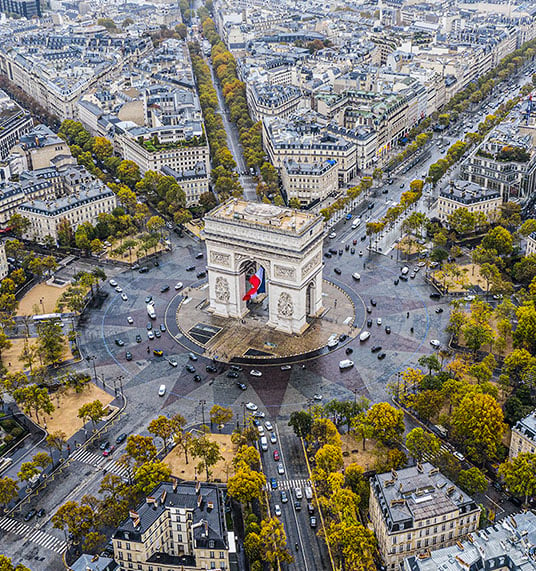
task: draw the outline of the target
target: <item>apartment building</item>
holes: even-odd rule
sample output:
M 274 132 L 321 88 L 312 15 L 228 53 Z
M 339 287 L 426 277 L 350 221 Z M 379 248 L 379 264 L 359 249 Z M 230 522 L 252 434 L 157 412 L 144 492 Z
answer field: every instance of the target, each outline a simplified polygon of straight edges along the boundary
M 0 90 L 0 161 L 5 160 L 11 149 L 25 133 L 29 132 L 33 124 L 33 121 L 30 114 L 8 96 L 4 91 Z
M 288 117 L 297 110 L 300 106 L 305 105 L 305 99 L 302 95 L 301 90 L 296 87 L 288 85 L 274 85 L 267 83 L 258 83 L 248 82 L 246 90 L 247 101 L 250 112 L 254 122 L 260 121 L 265 118 L 278 117 L 284 118 Z
M 17 212 L 29 220 L 30 225 L 25 235 L 27 239 L 43 243 L 46 237 L 51 236 L 56 242 L 58 239 L 58 227 L 63 221 L 67 221 L 74 232 L 82 224 L 88 222 L 94 225 L 101 213 L 111 213 L 117 205 L 116 195 L 112 190 L 95 180 L 85 188 L 76 193 L 53 200 L 35 200 L 23 203 L 17 208 Z
M 512 459 L 522 453 L 536 453 L 536 410 L 516 423 L 512 430 L 509 454 L 509 458 Z
M 37 200 L 55 196 L 53 182 L 49 180 L 34 180 L 36 181 L 14 182 L 5 181 L 0 184 L 0 228 L 4 229 L 8 227 L 11 216 L 16 213 L 18 207 L 29 200 Z
M 338 175 L 337 162 L 334 160 L 326 160 L 321 163 L 299 163 L 293 160 L 284 160 L 281 172 L 281 180 L 288 199 L 295 198 L 299 200 L 302 207 L 306 206 L 313 202 L 321 201 L 328 197 L 330 193 L 338 191 Z
M 174 483 L 160 483 L 146 500 L 130 513 L 130 517 L 119 526 L 112 538 L 115 560 L 119 565 L 119 571 L 134 569 L 145 571 L 192 571 L 213 569 L 222 571 L 230 569 L 230 562 L 235 550 L 234 535 L 226 529 L 222 490 L 212 483 L 188 482 L 178 483 L 175 479 Z
M 404 571 L 474 571 L 484 569 L 490 571 L 536 571 L 536 559 L 534 555 L 536 551 L 536 515 L 529 510 L 523 513 L 511 514 L 496 524 L 468 535 L 467 539 L 458 542 L 452 546 L 426 552 L 418 556 L 412 556 L 406 559 L 403 566 Z
M 41 17 L 41 11 L 40 0 L 0 0 L 0 13 L 16 14 L 29 20 L 34 17 Z
M 202 194 L 210 191 L 209 180 L 209 176 L 204 162 L 200 162 L 192 169 L 184 169 L 180 171 L 175 170 L 167 166 L 162 167 L 161 172 L 166 175 L 174 177 L 186 195 L 186 208 L 199 203 L 199 199 Z
M 526 242 L 525 256 L 536 254 L 536 232 L 533 232 L 527 237 Z
M 424 464 L 376 475 L 370 481 L 370 516 L 378 541 L 380 553 L 388 570 L 398 569 L 401 563 L 410 556 L 428 552 L 430 549 L 444 547 L 451 545 L 478 529 L 480 510 L 475 501 L 455 485 L 430 463 Z
M 9 269 L 7 259 L 5 248 L 5 241 L 0 241 L 0 281 L 4 279 L 9 273 Z
M 464 208 L 473 213 L 481 213 L 488 217 L 499 210 L 503 201 L 499 191 L 484 188 L 477 184 L 463 180 L 451 180 L 450 186 L 446 189 L 441 190 L 437 202 L 437 216 L 440 221 L 446 222 L 450 214 L 460 208 Z

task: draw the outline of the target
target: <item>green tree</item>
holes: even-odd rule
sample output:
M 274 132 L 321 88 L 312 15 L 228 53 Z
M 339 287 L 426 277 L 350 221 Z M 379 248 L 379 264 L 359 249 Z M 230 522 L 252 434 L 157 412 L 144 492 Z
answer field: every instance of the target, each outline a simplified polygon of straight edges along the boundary
M 523 497 L 525 505 L 528 503 L 528 498 L 532 496 L 536 495 L 536 454 L 527 453 L 523 453 L 510 460 L 509 460 L 500 465 L 499 470 L 499 474 L 503 479 L 508 489 L 515 495 L 519 497 Z
M 38 324 L 37 329 L 38 338 L 37 343 L 40 359 L 44 365 L 58 365 L 63 359 L 65 351 L 65 337 L 61 327 L 57 322 L 49 321 L 43 321 Z
M 483 493 L 487 490 L 488 482 L 485 476 L 477 467 L 472 467 L 469 469 L 460 471 L 458 478 L 458 483 L 464 491 L 466 491 L 469 495 L 473 495 L 477 493 Z
M 339 564 L 337 568 L 342 568 L 355 571 L 369 571 L 376 568 L 376 560 L 378 556 L 377 542 L 373 532 L 362 525 L 361 523 L 353 521 L 342 521 L 340 522 L 332 522 L 327 526 L 326 533 L 326 539 L 331 547 Z
M 53 412 L 54 408 L 46 388 L 40 388 L 36 385 L 31 385 L 18 388 L 13 392 L 13 397 L 17 403 L 22 406 L 25 413 L 31 416 L 32 412 L 35 413 L 37 422 L 39 422 L 39 413 L 51 414 Z
M 25 462 L 21 464 L 19 471 L 17 474 L 19 481 L 24 482 L 30 482 L 34 477 L 39 475 L 41 472 L 38 467 L 33 461 L 28 461 L 30 462 Z
M 167 454 L 168 441 L 173 435 L 175 431 L 175 427 L 173 422 L 164 415 L 161 415 L 151 421 L 148 426 L 148 431 L 155 436 L 161 438 L 163 442 L 164 446 L 164 453 Z
M 20 563 L 16 565 L 13 564 L 10 558 L 9 558 L 4 555 L 0 555 L 0 571 L 29 571 L 31 570 Z
M 51 458 L 53 462 L 52 450 L 54 449 L 57 450 L 60 455 L 67 441 L 67 435 L 61 430 L 56 430 L 56 431 L 49 433 L 46 438 L 46 442 L 51 452 Z
M 139 465 L 153 460 L 157 454 L 157 450 L 151 437 L 139 435 L 131 435 L 127 438 L 126 451 L 127 455 L 131 457 Z
M 310 435 L 312 427 L 313 421 L 312 415 L 307 412 L 303 411 L 296 411 L 291 413 L 288 425 L 292 427 L 296 436 L 299 438 L 306 438 Z
M 18 497 L 18 493 L 19 489 L 16 481 L 11 478 L 7 476 L 3 476 L 5 477 L 0 478 L 0 506 L 2 509 L 2 513 L 5 508 L 10 502 Z M 0 569 L 4 569 L 3 568 L 0 561 Z
M 461 234 L 467 234 L 473 232 L 475 227 L 475 215 L 466 208 L 458 208 L 448 216 L 448 224 L 456 233 Z
M 251 469 L 248 467 L 244 466 L 237 470 L 235 474 L 229 478 L 227 490 L 229 494 L 243 504 L 248 504 L 255 499 L 261 499 L 263 489 L 266 484 L 266 477 L 260 472 Z
M 136 489 L 140 494 L 147 495 L 161 482 L 165 482 L 170 481 L 171 473 L 171 469 L 166 464 L 154 458 L 141 464 L 135 471 L 135 477 Z
M 92 508 L 88 505 L 80 505 L 73 501 L 68 501 L 62 505 L 52 517 L 53 527 L 59 529 L 66 529 L 73 537 L 74 544 L 80 543 L 83 539 L 92 529 L 95 523 L 95 514 Z
M 197 468 L 199 470 L 205 470 L 206 476 L 206 480 L 209 481 L 211 473 L 211 467 L 215 465 L 218 461 L 222 459 L 218 443 L 208 438 L 207 434 L 192 440 L 191 449 L 193 457 L 200 459 Z
M 513 238 L 510 232 L 501 226 L 497 226 L 489 230 L 482 240 L 482 245 L 485 249 L 494 250 L 500 255 L 507 255 L 511 253 L 513 249 Z
M 396 409 L 386 402 L 381 402 L 373 405 L 366 414 L 366 420 L 372 431 L 372 438 L 384 444 L 398 442 L 404 430 L 404 425 L 403 421 L 404 415 L 402 410 Z
M 262 560 L 269 563 L 273 569 L 277 569 L 283 563 L 292 563 L 294 559 L 288 549 L 287 544 L 286 536 L 282 522 L 276 518 L 270 518 L 261 522 L 261 530 L 259 535 L 261 547 Z
M 316 468 L 322 471 L 327 475 L 333 472 L 339 471 L 343 466 L 343 459 L 341 447 L 334 445 L 326 444 L 317 451 L 315 455 Z
M 107 412 L 103 405 L 101 401 L 97 399 L 97 400 L 87 403 L 83 405 L 79 408 L 78 413 L 78 418 L 83 419 L 85 423 L 88 419 L 91 420 L 93 427 L 94 431 L 98 423 L 103 419 Z
M 93 151 L 98 160 L 103 161 L 107 158 L 112 156 L 113 152 L 113 147 L 110 141 L 106 138 L 97 136 L 93 140 Z
M 132 188 L 141 180 L 140 171 L 138 166 L 135 162 L 128 160 L 123 160 L 119 165 L 116 172 L 118 177 L 123 183 Z
M 230 422 L 233 418 L 233 413 L 232 409 L 215 404 L 210 411 L 210 419 L 211 423 L 215 423 L 220 431 L 226 423 Z
M 481 324 L 473 322 L 470 322 L 464 326 L 462 330 L 467 347 L 472 350 L 476 354 L 483 345 L 488 344 L 492 342 L 494 338 L 493 331 L 488 324 Z
M 406 437 L 406 446 L 410 454 L 416 461 L 421 462 L 425 456 L 430 457 L 434 457 L 439 451 L 440 447 L 440 443 L 436 436 L 429 432 L 419 427 L 417 427 L 409 432 Z
M 514 333 L 514 339 L 517 345 L 526 347 L 531 353 L 534 353 L 536 348 L 536 308 L 534 302 L 528 302 L 517 308 L 516 315 L 518 323 Z

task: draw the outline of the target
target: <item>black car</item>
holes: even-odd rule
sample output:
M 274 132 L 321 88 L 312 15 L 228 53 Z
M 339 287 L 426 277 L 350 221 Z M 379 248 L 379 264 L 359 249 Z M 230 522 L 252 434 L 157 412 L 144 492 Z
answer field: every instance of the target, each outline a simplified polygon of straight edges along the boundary
M 156 259 L 153 263 L 155 267 L 158 267 L 159 265 L 159 263 Z
M 370 327 L 372 326 L 372 319 L 368 318 L 370 319 L 367 319 L 367 326 Z
M 201 252 L 200 252 L 196 254 L 195 259 L 202 259 L 204 256 L 205 255 Z
M 341 275 L 342 273 L 341 269 L 339 268 L 334 268 L 334 271 L 337 275 Z
M 231 378 L 235 379 L 239 377 L 239 373 L 235 371 L 231 370 L 229 370 L 226 376 L 229 378 Z
M 400 280 L 408 282 L 406 281 L 408 281 L 408 277 L 405 275 L 400 275 L 399 278 Z
M 437 292 L 434 292 L 429 295 L 430 299 L 439 299 L 441 298 L 441 294 Z
M 147 322 L 147 327 L 146 325 L 147 330 L 151 330 L 152 328 L 152 322 L 148 321 L 150 322 Z
M 189 271 L 193 271 L 195 270 L 195 266 L 188 266 L 186 269 L 186 271 L 191 272 Z
M 391 329 L 390 326 L 386 326 L 385 329 L 386 334 L 390 334 L 391 333 Z
M 103 440 L 99 446 L 100 450 L 104 450 L 110 446 L 110 445 L 109 441 L 105 440 Z
M 142 338 L 141 335 L 137 334 L 136 337 L 136 341 L 137 343 L 141 343 L 142 342 Z
M 242 371 L 242 367 L 238 365 L 231 365 L 230 369 L 234 371 L 240 372 Z
M 370 304 L 374 307 L 376 307 L 377 303 L 375 299 L 373 298 L 370 299 Z
M 195 367 L 193 365 L 189 364 L 187 364 L 185 368 L 186 368 L 187 371 L 191 373 L 195 373 Z
M 354 350 L 350 347 L 348 347 L 345 349 L 345 353 L 348 355 L 352 353 L 353 351 Z
M 338 254 L 340 257 L 343 253 L 343 250 L 341 249 L 338 250 Z
M 145 266 L 143 267 L 142 267 L 137 271 L 141 274 L 146 273 L 149 271 L 149 268 Z
M 367 238 L 366 234 L 365 236 L 364 234 L 360 239 L 362 240 L 360 241 L 365 241 Z
M 307 505 L 308 512 L 311 516 L 312 515 L 315 513 L 315 506 L 309 503 Z
M 169 285 L 165 285 L 161 287 L 160 291 L 161 293 L 165 293 L 165 292 L 169 291 L 170 288 Z
M 380 346 L 374 346 L 371 348 L 371 352 L 374 353 L 381 351 L 382 347 Z
M 337 254 L 337 250 L 333 248 L 331 248 L 328 250 L 332 255 L 336 255 Z
M 350 251 L 350 252 L 353 256 L 355 253 L 355 249 L 353 246 Z
M 217 368 L 213 365 L 210 364 L 206 366 L 206 372 L 212 373 L 216 373 L 217 372 Z
M 345 251 L 348 251 L 350 249 L 350 245 L 348 244 L 346 244 L 345 247 Z
M 115 344 L 119 346 L 119 347 L 123 347 L 125 343 L 120 339 L 115 339 Z
M 348 336 L 345 334 L 341 334 L 339 337 L 339 341 L 342 342 L 344 342 L 347 338 Z
M 196 274 L 196 277 L 199 279 L 201 279 L 207 276 L 206 271 L 201 271 Z
M 331 253 L 327 252 L 323 255 L 327 258 L 331 259 L 332 257 Z
M 164 323 L 161 323 L 160 326 L 160 331 L 162 332 L 166 332 L 166 327 Z
M 193 380 L 196 382 L 201 382 L 201 378 L 199 374 L 195 374 L 197 375 L 194 375 Z
M 247 388 L 246 384 L 245 384 L 241 382 L 238 382 L 236 383 L 239 388 L 243 391 L 247 390 Z
M 24 517 L 24 521 L 29 521 L 35 516 L 37 512 L 35 509 L 31 509 L 29 512 L 28 511 Z
M 383 189 L 382 192 L 382 194 L 386 194 L 388 193 L 388 189 Z
M 160 330 L 156 329 L 154 332 L 155 337 L 157 338 L 161 338 L 161 334 Z
M 435 312 L 438 314 L 443 313 L 443 311 L 444 311 L 442 307 L 437 307 L 439 308 L 436 308 Z
M 125 356 L 127 361 L 131 361 L 132 359 L 132 353 L 129 351 L 127 351 Z
M 152 296 L 151 295 L 147 295 L 149 296 L 146 296 L 145 300 L 145 304 L 149 304 L 152 300 Z
M 386 354 L 387 353 L 383 352 L 379 354 L 378 353 L 378 358 L 379 360 L 383 360 L 386 356 Z
M 301 509 L 301 501 L 297 500 L 295 501 L 294 502 L 294 507 L 296 511 L 300 511 Z
M 127 439 L 127 435 L 126 433 L 122 433 L 117 437 L 115 442 L 116 442 L 117 445 L 121 444 L 123 442 Z
M 44 516 L 45 514 L 46 513 L 44 508 L 42 508 L 38 510 L 36 514 L 36 517 L 40 518 Z
M 367 306 L 366 310 L 368 314 L 372 313 L 372 308 L 371 306 Z
M 190 360 L 193 361 L 197 361 L 198 359 L 198 358 L 194 353 L 190 352 L 188 355 Z
M 367 208 L 369 209 L 367 210 L 371 210 L 373 209 L 375 205 L 374 203 L 370 203 Z

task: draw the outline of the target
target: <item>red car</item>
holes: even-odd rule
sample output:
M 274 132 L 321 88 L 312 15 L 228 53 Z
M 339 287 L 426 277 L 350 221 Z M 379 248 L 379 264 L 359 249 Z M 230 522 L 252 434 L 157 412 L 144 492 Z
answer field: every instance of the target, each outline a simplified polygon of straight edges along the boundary
M 357 239 L 355 239 L 354 238 L 353 243 L 354 246 L 357 245 Z
M 274 461 L 278 461 L 280 460 L 280 456 L 278 450 L 274 450 L 273 455 L 273 457 Z
M 115 449 L 115 445 L 112 445 L 108 447 L 103 451 L 103 456 L 106 457 L 107 457 L 112 454 Z

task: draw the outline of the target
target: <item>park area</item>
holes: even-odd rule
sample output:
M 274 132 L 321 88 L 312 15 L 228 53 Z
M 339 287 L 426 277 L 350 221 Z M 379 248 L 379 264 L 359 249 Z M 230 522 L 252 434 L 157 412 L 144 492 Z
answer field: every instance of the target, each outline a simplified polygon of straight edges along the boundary
M 231 436 L 227 434 L 211 434 L 206 435 L 208 439 L 218 443 L 220 449 L 220 453 L 223 458 L 216 465 L 211 468 L 211 481 L 227 482 L 229 478 L 233 473 L 232 461 L 235 455 L 237 448 L 231 441 Z M 196 471 L 196 467 L 199 462 L 199 458 L 193 458 L 190 452 L 188 455 L 188 463 L 186 463 L 182 447 L 177 446 L 165 457 L 164 462 L 170 467 L 172 475 L 184 480 L 193 480 L 197 477 L 204 480 L 206 476 L 204 469 L 198 472 Z
M 365 446 L 365 450 L 363 450 L 362 440 L 356 438 L 351 434 L 346 433 L 341 435 L 342 449 L 344 464 L 346 466 L 353 463 L 357 463 L 366 471 L 372 470 L 377 462 L 378 460 L 378 453 L 376 450 L 375 442 L 367 439 Z
M 150 236 L 146 234 L 135 234 L 126 237 L 111 241 L 111 245 L 106 252 L 106 258 L 115 261 L 126 261 L 132 263 L 149 254 L 153 254 L 161 252 L 165 250 L 165 245 L 156 238 L 151 236 L 151 240 L 143 240 L 143 236 Z
M 25 338 L 10 338 L 11 347 L 2 351 L 2 361 L 8 372 L 17 372 L 25 370 L 27 366 L 23 364 L 19 358 L 24 348 Z M 74 357 L 71 350 L 69 341 L 65 337 L 64 342 L 64 349 L 62 361 L 67 361 L 73 359 Z M 37 338 L 30 338 L 29 340 L 30 346 L 36 345 L 37 341 Z M 39 366 L 39 359 L 37 358 L 34 366 Z
M 487 286 L 486 280 L 480 273 L 480 265 L 470 263 L 465 265 L 455 265 L 453 271 L 448 271 L 438 270 L 433 275 L 436 281 L 445 287 L 452 293 L 466 292 L 468 288 L 477 286 L 486 292 Z
M 52 313 L 56 312 L 56 305 L 58 300 L 64 292 L 68 284 L 63 287 L 50 286 L 45 283 L 40 283 L 28 291 L 20 301 L 17 316 L 28 316 Z
M 99 399 L 105 409 L 111 402 L 115 398 L 96 386 L 92 383 L 87 383 L 82 392 L 77 393 L 73 388 L 68 388 L 65 392 L 59 391 L 50 396 L 55 408 L 51 415 L 40 415 L 40 425 L 44 426 L 46 422 L 47 432 L 52 433 L 59 430 L 63 431 L 66 435 L 68 439 L 84 427 L 84 421 L 78 417 L 78 410 L 85 404 L 92 402 Z

